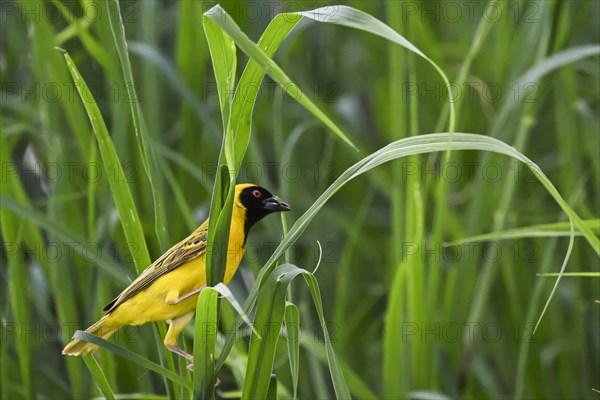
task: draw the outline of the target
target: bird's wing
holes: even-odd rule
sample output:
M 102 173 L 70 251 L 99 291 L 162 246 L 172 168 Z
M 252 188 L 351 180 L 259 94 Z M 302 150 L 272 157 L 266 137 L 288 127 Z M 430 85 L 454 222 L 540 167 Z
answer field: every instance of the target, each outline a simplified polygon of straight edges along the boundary
M 191 260 L 201 256 L 206 250 L 206 243 L 208 228 L 208 221 L 207 221 L 186 238 L 172 247 L 146 269 L 118 296 L 103 308 L 103 312 L 108 313 L 112 311 L 124 302 L 140 292 L 146 289 L 155 281 L 160 277 Z

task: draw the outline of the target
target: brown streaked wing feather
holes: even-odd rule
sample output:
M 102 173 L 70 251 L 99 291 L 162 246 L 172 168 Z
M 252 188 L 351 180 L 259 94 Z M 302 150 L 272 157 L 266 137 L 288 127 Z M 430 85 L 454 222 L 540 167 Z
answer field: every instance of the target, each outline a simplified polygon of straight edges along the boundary
M 103 313 L 110 313 L 124 302 L 140 292 L 146 289 L 155 281 L 160 277 L 191 260 L 200 256 L 206 251 L 206 243 L 208 223 L 206 221 L 188 237 L 175 245 L 154 262 L 147 268 L 118 296 L 103 308 Z

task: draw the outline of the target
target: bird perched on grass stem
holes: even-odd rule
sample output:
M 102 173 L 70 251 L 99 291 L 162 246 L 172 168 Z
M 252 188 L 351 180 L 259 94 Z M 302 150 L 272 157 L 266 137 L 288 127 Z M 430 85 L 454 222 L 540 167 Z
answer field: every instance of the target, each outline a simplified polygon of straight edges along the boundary
M 198 294 L 206 284 L 206 243 L 208 231 L 208 219 L 194 231 L 194 232 L 171 248 L 147 268 L 119 295 L 103 309 L 105 316 L 88 328 L 85 332 L 107 339 L 120 328 L 127 325 L 139 325 L 149 322 L 166 320 L 170 325 L 164 340 L 165 346 L 171 351 L 191 361 L 192 356 L 177 346 L 177 340 L 180 333 L 191 320 L 195 310 Z M 249 230 L 258 221 L 271 213 L 290 210 L 289 206 L 265 189 L 253 184 L 240 184 L 235 186 L 235 194 L 230 228 L 226 269 L 223 283 L 229 283 L 236 271 L 244 253 L 244 247 Z M 62 354 L 75 356 L 89 354 L 97 350 L 99 346 L 74 338 L 63 350 Z

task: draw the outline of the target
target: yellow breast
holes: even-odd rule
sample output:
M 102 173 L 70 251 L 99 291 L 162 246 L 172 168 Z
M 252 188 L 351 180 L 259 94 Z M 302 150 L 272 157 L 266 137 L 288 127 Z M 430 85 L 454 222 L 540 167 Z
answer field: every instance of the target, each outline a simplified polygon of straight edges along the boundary
M 194 310 L 197 302 L 197 294 L 173 305 L 167 303 L 167 298 L 178 298 L 206 284 L 206 253 L 178 267 L 157 279 L 146 289 L 124 302 L 112 312 L 112 320 L 122 324 L 130 324 L 137 325 L 152 321 L 158 321 L 172 319 Z M 234 207 L 228 245 L 226 270 L 223 281 L 226 285 L 231 281 L 244 255 L 245 236 L 243 215 L 235 215 L 242 212 Z

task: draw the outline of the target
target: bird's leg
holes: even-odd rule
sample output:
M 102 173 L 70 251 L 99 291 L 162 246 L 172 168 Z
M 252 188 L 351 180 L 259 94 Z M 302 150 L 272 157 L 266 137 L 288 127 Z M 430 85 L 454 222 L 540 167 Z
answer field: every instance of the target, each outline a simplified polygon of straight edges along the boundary
M 221 383 L 220 379 L 217 376 L 215 382 L 214 387 L 218 387 Z M 193 365 L 194 367 L 193 363 L 188 365 L 186 367 L 189 371 L 193 371 L 194 370 Z
M 172 319 L 168 321 L 169 325 L 169 329 L 165 337 L 164 343 L 167 349 L 172 352 L 182 357 L 191 362 L 193 362 L 193 356 L 189 354 L 182 349 L 177 346 L 177 340 L 180 333 L 191 320 L 193 318 L 194 312 L 190 312 L 177 317 Z
M 182 349 L 177 346 L 170 345 L 166 345 L 167 349 L 176 354 L 183 357 L 189 361 L 192 362 L 193 360 L 193 356 L 186 352 Z M 191 365 L 187 365 L 189 370 L 189 367 L 193 365 L 194 364 L 189 364 Z
M 168 295 L 167 298 L 166 303 L 170 305 L 175 305 L 184 300 L 192 296 L 201 292 L 206 286 L 207 285 L 202 285 L 202 286 L 189 292 L 175 300 L 170 300 Z

